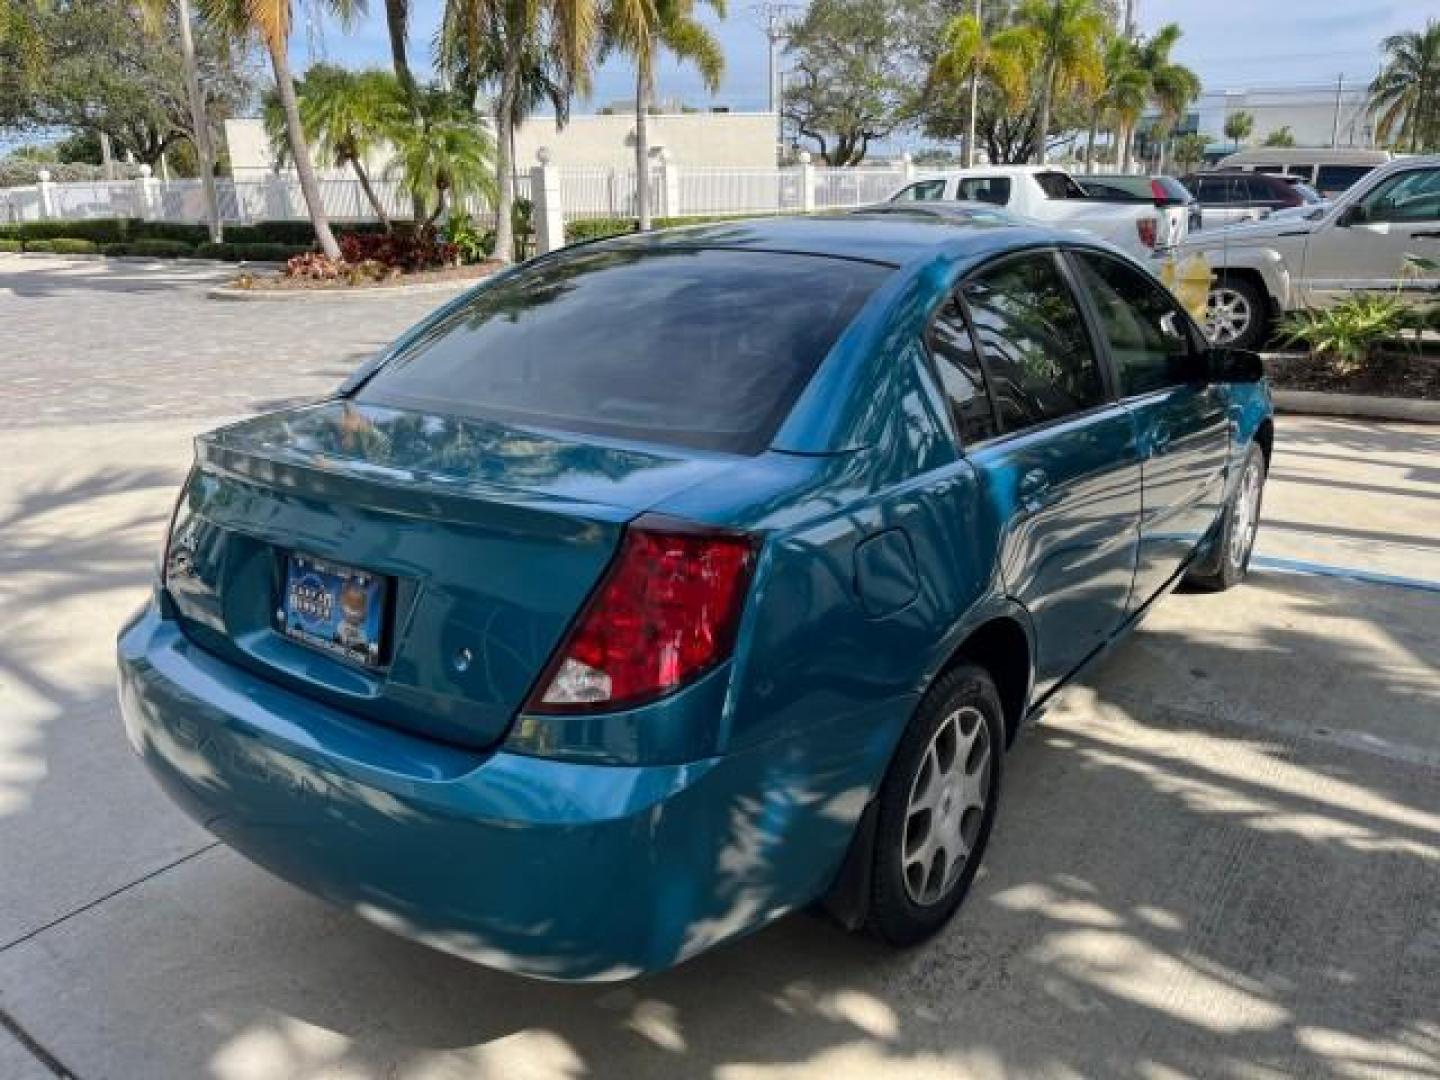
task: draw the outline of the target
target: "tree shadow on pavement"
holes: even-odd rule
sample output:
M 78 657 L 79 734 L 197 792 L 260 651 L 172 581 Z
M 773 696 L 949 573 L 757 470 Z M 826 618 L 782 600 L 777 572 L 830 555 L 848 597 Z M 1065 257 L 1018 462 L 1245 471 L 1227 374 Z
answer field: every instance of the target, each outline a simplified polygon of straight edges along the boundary
M 667 972 L 617 986 L 564 986 L 493 973 L 393 937 L 282 886 L 220 848 L 118 898 L 73 930 L 53 932 L 28 967 L 25 991 L 0 982 L 0 991 L 43 1037 L 65 1046 L 65 1030 L 45 1031 L 40 1001 L 61 994 L 98 1029 L 65 1060 L 82 1075 L 123 1075 L 116 1062 L 145 1062 L 156 1075 L 246 1077 L 444 1077 L 1101 1076 L 1117 1078 L 1388 1075 L 1440 1079 L 1440 755 L 1424 721 L 1435 716 L 1434 616 L 1393 589 L 1269 574 L 1226 596 L 1175 597 L 1082 685 L 1069 689 L 1008 757 L 1005 800 L 983 874 L 957 920 L 929 945 L 897 954 L 803 914 Z M 1331 617 L 1368 625 L 1367 634 L 1338 635 Z

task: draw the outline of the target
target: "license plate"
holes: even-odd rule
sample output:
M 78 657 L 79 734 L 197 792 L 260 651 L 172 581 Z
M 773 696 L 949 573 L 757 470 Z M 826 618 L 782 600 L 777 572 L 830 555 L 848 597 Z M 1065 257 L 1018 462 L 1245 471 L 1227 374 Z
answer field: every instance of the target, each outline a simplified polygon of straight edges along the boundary
M 371 572 L 299 554 L 291 554 L 288 558 L 282 609 L 282 632 L 291 638 L 351 662 L 373 667 L 380 664 L 388 579 Z

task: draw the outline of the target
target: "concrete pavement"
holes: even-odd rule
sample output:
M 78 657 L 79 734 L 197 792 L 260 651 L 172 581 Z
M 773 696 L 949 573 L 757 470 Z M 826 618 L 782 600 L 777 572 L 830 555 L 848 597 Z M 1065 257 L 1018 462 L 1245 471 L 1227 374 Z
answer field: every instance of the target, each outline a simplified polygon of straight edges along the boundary
M 986 865 L 960 918 L 930 946 L 897 955 L 803 914 L 668 973 L 618 987 L 555 986 L 492 973 L 390 936 L 281 884 L 239 859 L 176 813 L 129 755 L 113 703 L 113 630 L 142 598 L 192 433 L 264 399 L 315 393 L 339 376 L 328 364 L 375 347 L 416 315 L 400 297 L 345 305 L 343 316 L 200 301 L 203 274 L 171 280 L 111 309 L 113 279 L 92 290 L 61 265 L 32 282 L 29 260 L 20 281 L 0 262 L 0 313 L 11 341 L 0 357 L 0 386 L 43 363 L 47 377 L 0 431 L 0 1077 L 166 1078 L 751 1077 L 1109 1077 L 1440 1076 L 1440 593 L 1263 569 L 1231 594 L 1173 596 L 1083 684 L 1068 691 L 1007 759 L 1006 796 Z M 1440 580 L 1440 432 L 1418 426 L 1282 421 L 1259 552 L 1272 559 Z M 137 303 L 213 353 L 181 365 L 159 345 L 169 332 L 132 323 L 146 344 L 66 330 L 124 317 Z M 64 391 L 108 378 L 106 401 Z M 152 381 L 168 407 L 158 415 L 145 398 Z

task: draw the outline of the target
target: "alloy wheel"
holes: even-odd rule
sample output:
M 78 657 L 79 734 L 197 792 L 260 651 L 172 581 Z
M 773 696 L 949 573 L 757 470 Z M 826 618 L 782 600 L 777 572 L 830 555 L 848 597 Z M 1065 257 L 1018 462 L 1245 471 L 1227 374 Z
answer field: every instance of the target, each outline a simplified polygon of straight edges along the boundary
M 1221 286 L 1210 291 L 1207 298 L 1204 327 L 1207 338 L 1214 344 L 1226 344 L 1238 340 L 1249 328 L 1254 315 L 1251 303 L 1247 297 L 1233 288 Z
M 1236 498 L 1235 515 L 1230 534 L 1228 556 L 1232 564 L 1238 568 L 1244 566 L 1254 542 L 1258 525 L 1261 484 L 1261 472 L 1259 462 L 1252 460 L 1246 466 Z
M 974 706 L 964 706 L 949 714 L 937 728 L 922 758 L 911 786 L 905 820 L 902 861 L 906 892 L 912 902 L 922 907 L 942 902 L 963 872 L 978 842 L 990 793 L 991 738 L 982 712 Z

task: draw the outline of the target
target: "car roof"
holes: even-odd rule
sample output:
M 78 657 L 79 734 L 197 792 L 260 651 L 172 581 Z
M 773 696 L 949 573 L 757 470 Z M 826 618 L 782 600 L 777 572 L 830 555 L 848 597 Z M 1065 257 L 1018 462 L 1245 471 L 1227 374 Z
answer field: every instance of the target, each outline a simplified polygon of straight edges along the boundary
M 977 257 L 1014 248 L 1046 243 L 1073 242 L 1077 237 L 1058 230 L 948 217 L 894 214 L 822 214 L 740 220 L 627 235 L 598 241 L 586 248 L 675 248 L 698 247 L 743 249 L 848 258 L 902 266 L 944 254 L 953 259 Z

